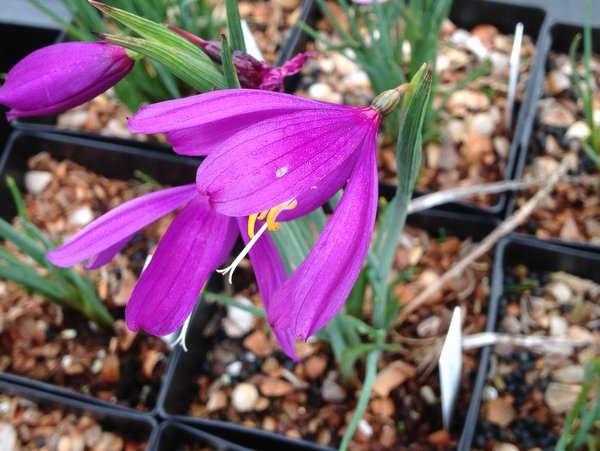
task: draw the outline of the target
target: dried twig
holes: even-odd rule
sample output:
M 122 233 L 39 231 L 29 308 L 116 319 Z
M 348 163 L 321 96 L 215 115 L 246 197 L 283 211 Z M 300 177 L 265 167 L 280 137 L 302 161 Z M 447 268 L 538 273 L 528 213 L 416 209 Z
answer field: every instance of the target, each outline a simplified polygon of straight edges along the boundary
M 472 335 L 464 336 L 462 342 L 463 349 L 471 349 L 491 345 L 501 345 L 524 348 L 531 348 L 548 353 L 554 353 L 558 352 L 566 346 L 576 347 L 591 346 L 596 348 L 600 348 L 600 342 L 597 337 L 591 338 L 577 338 L 528 335 L 513 335 L 491 332 L 484 332 Z
M 434 283 L 429 286 L 402 309 L 399 316 L 399 321 L 404 321 L 410 313 L 425 303 L 442 288 L 448 282 L 454 278 L 460 276 L 468 266 L 487 252 L 504 236 L 512 231 L 526 220 L 542 199 L 550 193 L 563 175 L 567 169 L 567 161 L 565 158 L 561 163 L 558 169 L 548 180 L 546 185 L 541 189 L 518 210 L 510 217 L 503 222 L 491 233 L 475 247 L 460 261 L 445 273 Z
M 512 181 L 504 181 L 479 184 L 466 187 L 453 188 L 424 195 L 412 200 L 409 206 L 409 214 L 426 210 L 439 205 L 462 200 L 469 196 L 483 194 L 496 194 L 508 191 L 516 191 L 538 186 L 542 186 L 547 183 L 547 179 L 532 179 L 534 180 Z M 587 183 L 589 184 L 600 183 L 600 177 L 587 175 L 577 176 L 561 177 L 560 182 L 565 182 L 575 184 Z

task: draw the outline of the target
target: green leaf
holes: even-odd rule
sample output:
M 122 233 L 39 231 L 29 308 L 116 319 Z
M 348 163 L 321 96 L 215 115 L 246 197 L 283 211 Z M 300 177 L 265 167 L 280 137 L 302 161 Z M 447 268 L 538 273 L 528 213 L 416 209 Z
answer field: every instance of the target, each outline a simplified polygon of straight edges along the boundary
M 197 56 L 197 58 L 209 64 L 213 64 L 209 57 L 194 44 L 178 34 L 162 25 L 156 23 L 123 10 L 92 0 L 89 2 L 99 10 L 146 38 L 182 52 Z
M 340 361 L 339 369 L 341 374 L 346 374 L 353 373 L 356 362 L 362 355 L 375 351 L 397 351 L 401 349 L 401 346 L 397 344 L 377 343 L 364 343 L 347 350 Z
M 27 219 L 27 215 L 24 201 L 22 196 L 15 181 L 11 176 L 7 176 L 6 179 L 7 187 L 8 185 L 14 203 L 16 207 L 18 216 L 22 219 Z
M 9 223 L 0 217 L 0 237 L 15 244 L 23 253 L 29 256 L 39 264 L 43 266 L 47 266 L 47 261 L 44 249 L 31 238 L 19 232 Z
M 226 296 L 221 295 L 213 292 L 204 292 L 203 295 L 207 300 L 212 300 L 227 306 L 231 306 L 250 313 L 258 317 L 262 318 L 266 318 L 265 311 L 252 305 L 248 305 L 244 304 L 233 298 Z
M 227 27 L 232 48 L 244 52 L 246 52 L 245 42 L 241 25 L 241 19 L 239 13 L 238 4 L 237 0 L 225 0 L 227 23 Z
M 221 38 L 221 54 L 223 70 L 225 75 L 226 81 L 228 88 L 233 89 L 239 89 L 240 85 L 232 57 L 232 53 L 227 41 L 226 37 L 223 35 Z
M 216 89 L 225 89 L 226 85 L 225 80 L 222 74 L 218 72 L 212 64 L 206 64 L 202 59 L 198 59 L 195 54 L 186 53 L 172 47 L 169 47 L 159 42 L 136 38 L 112 35 L 99 35 L 109 42 L 133 50 L 150 58 L 154 59 L 193 88 L 201 92 L 206 92 Z

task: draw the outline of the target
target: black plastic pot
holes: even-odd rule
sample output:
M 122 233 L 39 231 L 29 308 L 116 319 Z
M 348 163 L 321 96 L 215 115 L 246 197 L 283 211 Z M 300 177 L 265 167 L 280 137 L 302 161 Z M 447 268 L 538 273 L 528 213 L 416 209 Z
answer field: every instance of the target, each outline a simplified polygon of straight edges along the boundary
M 192 317 L 186 340 L 188 352 L 177 346 L 173 351 L 158 402 L 158 412 L 162 417 L 191 425 L 227 439 L 232 442 L 255 449 L 323 450 L 330 449 L 307 441 L 294 440 L 282 435 L 229 422 L 189 416 L 187 413 L 194 394 L 197 390 L 196 380 L 202 372 L 203 363 L 211 346 L 204 332 L 217 308 L 215 304 L 206 303 L 202 300 L 196 307 Z M 411 215 L 407 221 L 411 225 L 423 228 L 436 236 L 442 229 L 444 234 L 458 236 L 462 238 L 470 237 L 476 241 L 483 239 L 498 223 L 494 218 L 452 213 L 444 211 L 431 211 L 426 213 Z M 209 290 L 219 290 L 223 282 L 222 277 L 218 276 L 210 280 Z M 488 307 L 494 316 L 498 302 L 490 302 Z M 469 434 L 464 440 L 471 441 L 472 431 L 466 428 L 462 435 Z M 457 422 L 455 431 L 460 435 L 462 426 Z M 488 321 L 488 327 L 493 327 L 494 322 Z
M 158 426 L 156 420 L 146 415 L 142 415 L 134 412 L 121 411 L 65 398 L 54 394 L 0 380 L 0 393 L 19 397 L 33 402 L 41 408 L 50 410 L 59 409 L 67 412 L 71 412 L 79 416 L 85 415 L 93 417 L 101 426 L 103 430 L 112 431 L 131 438 L 152 443 L 157 441 L 158 433 Z M 149 450 L 154 449 L 148 446 Z
M 10 138 L 5 154 L 0 163 L 0 216 L 9 221 L 15 216 L 16 211 L 4 180 L 8 174 L 13 177 L 22 189 L 24 177 L 27 170 L 27 159 L 42 151 L 48 152 L 55 159 L 68 159 L 80 164 L 105 177 L 126 180 L 133 179 L 136 168 L 156 179 L 159 183 L 173 186 L 186 184 L 194 181 L 196 166 L 193 161 L 176 155 L 151 153 L 135 147 L 126 147 L 111 143 L 89 140 L 56 134 L 30 133 L 16 130 Z M 114 405 L 91 396 L 47 383 L 8 373 L 0 373 L 0 381 L 8 381 L 84 402 L 113 407 Z M 131 410 L 125 407 L 116 406 L 122 409 Z
M 49 45 L 62 39 L 63 34 L 61 30 L 53 28 L 42 28 L 25 25 L 19 25 L 11 23 L 0 23 L 0 41 L 2 44 L 0 47 L 0 73 L 6 73 L 20 60 L 28 54 L 37 49 L 44 46 Z M 0 149 L 3 149 L 12 129 L 11 125 L 6 121 L 5 116 L 8 109 L 0 104 Z M 0 12 L 0 19 L 3 17 Z
M 520 154 L 516 165 L 514 179 L 522 178 L 527 162 L 534 153 L 532 144 L 536 117 L 538 109 L 538 102 L 543 96 L 543 85 L 546 74 L 546 62 L 551 51 L 569 54 L 569 48 L 575 36 L 583 31 L 584 17 L 584 7 L 583 2 L 580 8 L 576 8 L 564 17 L 570 23 L 575 23 L 578 16 L 580 22 L 574 25 L 562 23 L 562 17 L 558 14 L 565 10 L 564 4 L 560 3 L 553 9 L 552 20 L 543 46 L 540 50 L 540 55 L 536 56 L 541 62 L 543 69 L 538 76 L 538 80 L 531 103 L 531 113 L 527 119 L 525 131 L 521 137 L 521 146 L 523 150 Z M 600 245 L 590 243 L 569 241 L 558 238 L 549 238 L 544 241 L 557 244 L 566 244 L 583 249 L 600 251 Z M 592 29 L 592 48 L 596 53 L 600 52 L 600 15 L 592 15 L 592 22 L 595 28 Z M 516 194 L 512 194 L 509 199 L 507 210 L 509 214 L 516 210 Z
M 171 145 L 167 143 L 147 142 L 141 142 L 127 138 L 123 138 L 95 133 L 56 127 L 57 115 L 49 115 L 36 117 L 20 118 L 13 121 L 14 127 L 18 129 L 46 132 L 55 132 L 72 136 L 87 138 L 91 138 L 103 141 L 124 145 L 134 145 L 154 151 L 165 152 L 171 152 Z M 290 30 L 289 36 L 280 52 L 276 65 L 279 66 L 304 50 L 307 42 L 307 36 L 296 26 Z M 316 16 L 313 0 L 304 0 L 299 19 L 311 23 Z M 299 75 L 286 79 L 284 85 L 286 92 L 292 92 L 297 84 L 299 79 Z
M 563 271 L 581 277 L 595 280 L 600 283 L 600 254 L 569 246 L 563 246 L 538 240 L 539 239 L 513 234 L 503 239 L 496 248 L 490 305 L 499 306 L 504 290 L 504 269 L 517 264 L 523 264 L 533 271 Z M 464 434 L 459 446 L 459 450 L 464 451 L 471 449 L 471 444 L 478 421 L 482 392 L 486 381 L 492 347 L 488 346 L 482 349 L 482 353 L 475 390 L 469 410 Z M 497 310 L 489 310 L 487 330 L 494 331 L 498 320 Z
M 159 427 L 159 433 L 155 436 L 155 440 L 147 448 L 153 451 L 170 451 L 174 449 L 183 449 L 184 446 L 189 446 L 202 447 L 202 449 L 206 449 L 222 451 L 250 451 L 251 449 L 237 445 L 202 431 L 174 421 L 168 420 L 161 423 Z

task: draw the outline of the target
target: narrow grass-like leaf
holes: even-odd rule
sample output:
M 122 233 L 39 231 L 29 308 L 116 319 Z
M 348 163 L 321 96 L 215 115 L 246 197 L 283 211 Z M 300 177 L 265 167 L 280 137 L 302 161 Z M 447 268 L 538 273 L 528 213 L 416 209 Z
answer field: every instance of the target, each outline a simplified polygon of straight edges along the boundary
M 237 0 L 226 0 L 225 2 L 227 22 L 227 26 L 231 48 L 245 52 L 246 50 L 239 12 Z
M 244 304 L 233 298 L 226 296 L 221 295 L 213 292 L 204 292 L 203 295 L 206 299 L 215 301 L 221 304 L 234 307 L 252 314 L 255 316 L 262 318 L 266 318 L 266 315 L 263 309 L 258 308 L 252 305 L 248 305 Z
M 233 61 L 232 53 L 227 40 L 224 34 L 221 38 L 221 54 L 223 70 L 228 88 L 233 89 L 239 89 L 240 85 Z
M 193 88 L 201 92 L 205 92 L 215 89 L 225 89 L 226 85 L 223 75 L 211 64 L 205 64 L 204 60 L 200 60 L 193 54 L 185 53 L 175 48 L 169 47 L 159 42 L 136 38 L 112 35 L 100 35 L 107 41 L 135 51 L 157 61 L 162 64 L 170 71 Z

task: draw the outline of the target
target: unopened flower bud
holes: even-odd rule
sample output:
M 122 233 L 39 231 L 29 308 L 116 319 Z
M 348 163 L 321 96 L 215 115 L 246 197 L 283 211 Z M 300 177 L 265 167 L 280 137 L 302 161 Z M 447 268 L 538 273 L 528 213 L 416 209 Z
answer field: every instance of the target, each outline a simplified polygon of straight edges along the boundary
M 397 88 L 390 90 L 385 91 L 381 93 L 372 101 L 371 106 L 377 110 L 384 117 L 390 114 L 397 106 L 405 89 L 405 85 L 402 85 Z
M 314 52 L 305 52 L 296 56 L 282 66 L 275 68 L 264 62 L 258 60 L 246 53 L 237 50 L 233 50 L 232 55 L 233 64 L 235 68 L 241 88 L 256 89 L 275 91 L 282 91 L 284 78 L 299 73 L 307 59 L 314 56 Z M 221 46 L 219 42 L 210 40 L 210 41 L 205 40 L 186 31 L 170 25 L 169 28 L 203 49 L 204 52 L 214 61 L 220 64 L 222 63 Z
M 48 46 L 35 51 L 16 64 L 8 73 L 4 84 L 0 89 L 0 103 L 11 108 L 7 115 L 8 120 L 18 117 L 51 114 L 61 112 L 87 102 L 114 85 L 129 73 L 135 62 L 129 57 L 124 48 L 105 42 L 71 42 Z

